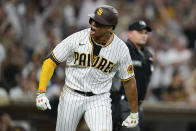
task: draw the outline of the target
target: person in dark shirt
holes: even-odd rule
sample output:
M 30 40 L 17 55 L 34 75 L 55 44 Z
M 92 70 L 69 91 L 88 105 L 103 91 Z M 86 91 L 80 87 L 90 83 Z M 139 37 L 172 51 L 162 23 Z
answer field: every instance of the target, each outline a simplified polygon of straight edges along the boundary
M 141 130 L 142 123 L 143 117 L 143 111 L 141 107 L 142 102 L 145 98 L 148 86 L 151 76 L 153 68 L 153 63 L 151 54 L 146 47 L 147 39 L 148 41 L 149 32 L 151 32 L 151 28 L 142 20 L 138 20 L 140 21 L 136 21 L 129 26 L 128 31 L 128 39 L 126 43 L 130 53 L 133 63 L 136 81 L 137 85 L 138 97 L 139 119 L 139 126 L 133 129 L 129 129 L 121 126 L 121 123 L 123 119 L 127 117 L 131 109 L 129 108 L 122 83 L 119 92 L 114 92 L 111 96 L 113 103 L 112 107 L 113 111 L 113 130 L 116 131 L 137 131 Z
M 185 91 L 185 87 L 184 87 L 182 75 L 180 74 L 179 70 L 176 69 L 173 74 L 172 82 L 171 83 L 163 92 L 163 100 L 166 101 L 171 101 L 176 102 L 185 101 L 187 97 L 187 92 Z

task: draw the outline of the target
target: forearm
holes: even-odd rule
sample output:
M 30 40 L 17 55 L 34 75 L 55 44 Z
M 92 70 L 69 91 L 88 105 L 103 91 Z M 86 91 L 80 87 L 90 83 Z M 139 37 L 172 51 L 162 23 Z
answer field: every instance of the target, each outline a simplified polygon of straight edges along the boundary
M 135 78 L 131 78 L 133 79 L 128 80 L 130 81 L 124 82 L 125 93 L 129 104 L 131 108 L 131 112 L 134 113 L 138 112 L 138 97 L 136 83 Z
M 41 92 L 46 91 L 47 85 L 51 78 L 53 74 L 56 67 L 56 65 L 54 61 L 53 61 L 49 58 L 47 59 L 43 62 L 42 69 L 40 76 L 39 85 L 38 92 Z

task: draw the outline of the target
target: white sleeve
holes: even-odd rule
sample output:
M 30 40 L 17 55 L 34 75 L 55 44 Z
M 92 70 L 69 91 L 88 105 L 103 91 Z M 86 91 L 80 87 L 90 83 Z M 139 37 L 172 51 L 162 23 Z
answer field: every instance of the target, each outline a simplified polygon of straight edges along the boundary
M 61 63 L 62 62 L 67 60 L 67 59 L 72 53 L 74 47 L 73 46 L 74 43 L 71 36 L 68 37 L 61 42 L 56 46 L 52 52 L 53 57 L 59 62 Z
M 131 57 L 129 53 L 128 51 L 120 60 L 119 67 L 118 73 L 119 71 L 119 77 L 122 81 L 126 81 L 132 78 L 133 76 L 134 78 L 134 71 L 132 62 Z

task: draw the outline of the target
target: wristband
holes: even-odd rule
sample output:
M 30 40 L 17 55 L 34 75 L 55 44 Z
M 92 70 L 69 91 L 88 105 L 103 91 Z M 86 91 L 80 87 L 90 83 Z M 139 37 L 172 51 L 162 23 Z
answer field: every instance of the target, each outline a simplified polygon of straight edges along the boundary
M 37 93 L 46 93 L 46 90 L 38 89 Z

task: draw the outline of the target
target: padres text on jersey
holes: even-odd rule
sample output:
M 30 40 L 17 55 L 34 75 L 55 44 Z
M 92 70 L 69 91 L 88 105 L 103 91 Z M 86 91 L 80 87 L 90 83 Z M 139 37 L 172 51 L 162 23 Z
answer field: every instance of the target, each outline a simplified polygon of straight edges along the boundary
M 132 64 L 131 58 L 129 54 L 129 51 L 125 43 L 121 40 L 113 33 L 112 36 L 113 36 L 112 40 L 107 43 L 104 47 L 103 46 L 97 56 L 93 54 L 93 45 L 89 34 L 90 28 L 89 28 L 73 34 L 64 40 L 59 44 L 55 48 L 52 53 L 52 55 L 56 61 L 61 62 L 66 61 L 66 65 L 65 72 L 66 75 L 65 80 L 66 85 L 74 89 L 86 92 L 92 92 L 96 94 L 107 92 L 111 89 L 112 79 L 117 71 L 121 80 L 127 80 L 134 76 L 134 72 L 129 70 Z

